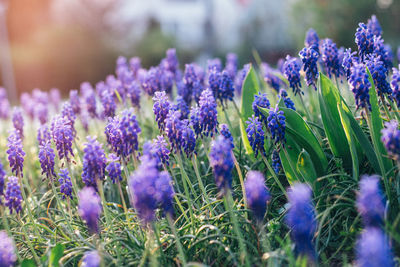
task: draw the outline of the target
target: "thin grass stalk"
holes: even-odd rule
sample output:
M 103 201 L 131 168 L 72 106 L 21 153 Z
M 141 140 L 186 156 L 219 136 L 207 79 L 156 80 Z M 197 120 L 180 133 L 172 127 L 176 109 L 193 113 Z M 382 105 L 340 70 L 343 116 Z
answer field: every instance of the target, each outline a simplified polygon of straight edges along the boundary
M 279 179 L 272 167 L 268 161 L 268 160 L 265 156 L 265 155 L 261 153 L 263 160 L 269 171 L 273 177 L 275 181 L 281 190 L 283 194 L 287 197 L 287 194 L 285 189 Z
M 183 266 L 186 266 L 186 260 L 185 253 L 183 249 L 183 247 L 180 241 L 180 238 L 178 234 L 173 220 L 171 214 L 167 214 L 167 220 L 171 229 L 176 240 L 176 245 L 178 250 L 178 254 L 180 259 L 183 264 Z

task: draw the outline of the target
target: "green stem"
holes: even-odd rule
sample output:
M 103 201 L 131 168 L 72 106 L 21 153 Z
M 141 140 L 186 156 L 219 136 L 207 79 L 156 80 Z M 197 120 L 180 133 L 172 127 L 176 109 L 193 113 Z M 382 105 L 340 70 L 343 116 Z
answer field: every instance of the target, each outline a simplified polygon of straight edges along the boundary
M 244 179 L 241 171 L 240 166 L 233 152 L 234 151 L 231 151 L 234 162 L 234 164 L 236 168 L 238 175 L 240 183 L 242 188 L 242 192 L 244 204 L 247 208 L 247 197 L 245 188 Z M 246 220 L 247 218 L 247 212 L 246 214 Z
M 54 181 L 53 179 L 50 181 L 53 193 L 56 198 L 57 205 L 59 210 L 61 210 L 62 213 L 64 218 L 67 223 L 67 224 L 70 229 L 71 233 L 75 232 L 74 231 L 70 223 L 70 220 L 68 220 L 64 209 L 61 204 L 61 201 L 59 197 L 55 187 L 54 185 Z M 71 218 L 72 220 L 72 215 Z
M 287 196 L 286 190 L 285 189 L 280 181 L 278 177 L 273 169 L 265 156 L 261 153 L 263 160 L 269 171 L 273 177 L 275 181 L 281 190 L 284 195 Z
M 32 251 L 33 257 L 38 267 L 39 265 L 40 267 L 40 260 L 36 253 L 31 241 L 30 238 L 29 238 L 25 228 L 25 224 L 22 220 L 18 214 L 18 216 L 19 220 L 22 226 L 23 233 L 26 240 L 31 251 Z
M 199 170 L 197 164 L 197 159 L 196 155 L 193 155 L 192 159 L 192 163 L 195 171 L 196 176 L 198 180 L 199 186 L 202 192 L 206 202 L 206 204 L 209 204 L 210 202 L 210 200 L 206 192 L 206 190 L 202 181 Z M 209 207 L 210 216 L 212 214 L 212 210 L 210 206 Z
M 225 207 L 229 214 L 233 223 L 234 230 L 237 237 L 239 243 L 240 255 L 240 260 L 241 264 L 245 263 L 245 266 L 249 267 L 250 265 L 249 258 L 247 254 L 247 251 L 239 225 L 237 218 L 233 211 L 234 207 L 234 203 L 232 198 L 232 194 L 230 189 L 228 189 L 224 198 Z
M 78 193 L 79 191 L 77 185 L 77 181 L 75 180 L 75 176 L 74 176 L 70 162 L 67 160 L 66 162 L 67 168 L 69 172 L 71 178 L 72 188 L 76 197 L 77 199 L 78 197 Z
M 170 214 L 167 214 L 167 219 L 170 227 L 173 233 L 176 240 L 177 250 L 178 248 L 179 257 L 184 266 L 186 266 L 186 259 L 182 244 L 181 245 L 180 238 L 177 232 L 172 218 Z
M 157 240 L 157 244 L 158 244 L 161 257 L 162 260 L 161 265 L 166 264 L 167 264 L 167 262 L 163 249 L 159 233 L 158 232 L 157 228 L 154 222 L 152 224 L 153 231 L 155 235 L 155 239 Z
M 300 94 L 302 93 L 299 93 L 299 97 L 304 111 L 305 111 L 306 115 L 308 121 L 312 121 L 312 119 L 308 109 L 306 108 L 304 100 L 302 95 Z

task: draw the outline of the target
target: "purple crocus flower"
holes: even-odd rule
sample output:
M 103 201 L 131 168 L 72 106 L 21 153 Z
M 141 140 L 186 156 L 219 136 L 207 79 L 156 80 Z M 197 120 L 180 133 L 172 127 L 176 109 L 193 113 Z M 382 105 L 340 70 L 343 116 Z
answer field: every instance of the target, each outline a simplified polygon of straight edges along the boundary
M 0 266 L 5 267 L 10 267 L 14 266 L 17 260 L 17 257 L 15 253 L 15 245 L 11 237 L 9 237 L 5 231 L 0 231 Z
M 202 93 L 200 97 L 199 104 L 199 109 L 200 121 L 202 132 L 203 135 L 212 137 L 217 131 L 218 122 L 217 115 L 218 117 L 217 104 L 210 89 L 205 89 Z
M 101 258 L 98 252 L 94 250 L 93 251 L 89 251 L 85 252 L 82 262 L 81 267 L 100 267 L 101 263 Z
M 22 142 L 18 133 L 14 130 L 10 134 L 8 138 L 8 149 L 6 152 L 8 155 L 8 160 L 12 171 L 16 176 L 21 177 L 23 176 L 23 165 L 24 161 L 25 153 L 23 150 Z
M 92 187 L 97 189 L 97 180 L 103 180 L 105 176 L 106 160 L 105 154 L 101 144 L 97 141 L 95 137 L 88 136 L 85 144 L 83 161 L 83 168 L 82 177 L 83 181 L 88 187 Z
M 24 121 L 21 109 L 16 107 L 13 109 L 12 116 L 12 122 L 15 130 L 22 140 L 24 137 L 23 131 L 24 125 Z
M 70 156 L 74 156 L 72 149 L 72 143 L 74 139 L 74 133 L 71 127 L 69 120 L 59 115 L 53 118 L 51 126 L 51 131 L 54 143 L 55 143 L 58 153 L 60 161 L 64 158 L 69 162 Z
M 58 173 L 59 177 L 60 191 L 62 194 L 62 198 L 65 199 L 69 197 L 70 199 L 74 198 L 72 196 L 72 184 L 70 176 L 68 169 L 64 168 L 65 169 L 60 169 L 60 172 Z
M 22 200 L 21 189 L 20 187 L 18 178 L 14 176 L 10 176 L 8 179 L 7 186 L 5 194 L 5 204 L 9 209 L 11 214 L 12 214 L 14 209 L 16 213 L 20 212 L 22 208 L 21 203 L 22 205 Z
M 305 184 L 295 183 L 288 191 L 288 195 L 290 206 L 285 219 L 286 223 L 291 230 L 291 238 L 295 245 L 295 252 L 300 255 L 305 255 L 314 260 L 316 257 L 315 249 L 312 240 L 317 229 L 316 213 L 312 201 L 312 192 L 309 186 Z
M 105 170 L 106 170 L 110 178 L 114 184 L 117 182 L 123 181 L 122 180 L 121 164 L 119 162 L 119 157 L 112 153 L 110 154 L 109 155 L 107 161 L 107 166 Z
M 102 212 L 101 200 L 95 190 L 91 187 L 84 187 L 78 194 L 79 203 L 78 206 L 78 212 L 81 217 L 86 223 L 91 234 L 99 233 L 99 219 Z
M 52 149 L 50 141 L 48 141 L 43 144 L 39 146 L 39 160 L 41 167 L 42 171 L 41 175 L 45 174 L 48 179 L 51 179 L 56 177 L 55 170 L 54 172 L 54 167 L 55 161 L 54 163 L 55 155 L 54 150 Z
M 263 218 L 266 212 L 267 202 L 271 199 L 268 188 L 265 185 L 265 181 L 264 177 L 262 173 L 258 171 L 249 171 L 246 177 L 245 184 L 245 188 L 247 199 L 247 204 L 250 209 L 253 213 L 257 220 L 262 221 Z
M 232 184 L 232 171 L 234 164 L 232 154 L 232 149 L 231 144 L 229 140 L 221 136 L 220 135 L 217 139 L 212 142 L 211 149 L 209 156 L 210 162 L 210 166 L 212 167 L 215 181 L 218 188 L 222 194 L 226 194 L 229 189 L 230 191 Z
M 164 131 L 165 127 L 165 120 L 170 109 L 171 109 L 172 105 L 168 99 L 168 95 L 167 97 L 165 90 L 160 92 L 155 92 L 153 99 L 154 102 L 153 107 L 153 113 L 154 111 L 156 121 L 160 130 L 160 131 Z
M 400 161 L 400 131 L 398 128 L 398 123 L 395 119 L 391 121 L 385 123 L 385 128 L 381 130 L 382 136 L 381 135 L 381 140 L 385 147 L 389 155 L 394 159 L 398 161 Z

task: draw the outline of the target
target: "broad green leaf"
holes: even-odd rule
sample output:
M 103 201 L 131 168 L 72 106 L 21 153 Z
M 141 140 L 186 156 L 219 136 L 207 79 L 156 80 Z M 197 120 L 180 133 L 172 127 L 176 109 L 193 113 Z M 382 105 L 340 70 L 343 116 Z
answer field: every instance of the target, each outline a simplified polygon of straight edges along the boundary
M 359 164 L 356 146 L 356 140 L 354 140 L 354 138 L 352 130 L 349 119 L 347 115 L 342 107 L 342 102 L 341 102 L 337 104 L 337 106 L 341 121 L 346 137 L 350 150 L 352 161 L 353 178 L 358 181 L 359 173 Z
M 32 259 L 26 259 L 22 261 L 21 266 L 22 267 L 35 267 L 37 266 L 34 260 Z
M 254 95 L 259 92 L 259 86 L 256 73 L 251 65 L 249 72 L 248 72 L 246 76 L 243 83 L 242 90 L 242 97 L 240 113 L 241 118 L 240 119 L 240 127 L 242 140 L 246 151 L 248 155 L 253 155 L 253 151 L 249 143 L 247 136 L 245 123 L 248 119 L 253 113 L 252 107 L 252 103 L 254 99 Z
M 280 150 L 279 154 L 284 172 L 286 177 L 288 181 L 291 185 L 295 182 L 301 182 L 303 181 L 298 181 L 296 177 L 300 176 L 296 169 L 292 168 L 296 168 L 296 164 L 301 151 L 300 147 L 298 146 L 292 137 L 291 133 L 287 133 L 286 136 L 286 150 L 288 154 L 288 158 L 285 154 L 283 149 Z
M 393 167 L 392 163 L 388 156 L 383 144 L 380 139 L 381 135 L 381 131 L 383 128 L 383 121 L 381 117 L 380 112 L 377 95 L 373 79 L 370 72 L 367 67 L 367 72 L 369 76 L 369 80 L 371 84 L 371 87 L 369 91 L 371 110 L 370 114 L 371 122 L 370 131 L 371 137 L 378 151 L 376 151 L 378 157 L 381 157 L 386 173 Z
M 58 267 L 59 265 L 59 260 L 63 257 L 65 246 L 61 244 L 57 244 L 54 248 L 52 248 L 49 260 L 49 267 Z
M 331 149 L 333 154 L 337 157 L 342 159 L 344 165 L 347 169 L 351 168 L 351 156 L 350 149 L 347 143 L 346 135 L 342 126 L 338 109 L 336 104 L 341 101 L 339 92 L 335 85 L 324 75 L 320 72 L 319 85 L 319 99 L 321 115 L 322 120 L 326 135 Z
M 314 167 L 313 163 L 309 154 L 306 150 L 303 149 L 299 154 L 296 166 L 298 172 L 304 177 L 306 182 L 312 186 L 313 191 L 318 191 L 317 182 L 316 184 L 317 178 L 317 174 Z

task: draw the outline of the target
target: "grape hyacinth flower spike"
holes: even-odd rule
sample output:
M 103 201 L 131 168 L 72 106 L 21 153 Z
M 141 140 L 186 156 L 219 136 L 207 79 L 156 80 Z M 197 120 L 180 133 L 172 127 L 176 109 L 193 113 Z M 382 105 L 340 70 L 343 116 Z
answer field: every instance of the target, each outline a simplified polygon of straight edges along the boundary
M 20 138 L 20 136 L 15 130 L 10 133 L 10 134 L 8 138 L 8 144 L 7 142 L 8 149 L 6 152 L 8 155 L 8 159 L 10 167 L 14 175 L 18 176 L 19 177 L 23 177 L 23 165 L 24 161 L 25 153 L 23 150 L 22 142 Z
M 234 148 L 233 136 L 232 135 L 227 124 L 220 124 L 219 129 L 221 137 L 222 136 L 226 139 L 230 141 L 232 149 Z
M 70 199 L 74 198 L 72 196 L 72 184 L 68 169 L 64 168 L 65 169 L 60 169 L 60 172 L 58 173 L 59 177 L 60 191 L 62 194 L 62 198 L 65 199 L 69 197 Z
M 254 95 L 254 100 L 252 104 L 252 107 L 255 117 L 258 117 L 261 122 L 266 123 L 267 121 L 267 117 L 261 112 L 259 108 L 269 109 L 270 107 L 270 103 L 267 97 L 267 95 L 268 94 L 259 92 L 258 94 Z
M 263 218 L 266 212 L 267 202 L 271 199 L 268 188 L 265 186 L 265 182 L 264 177 L 262 173 L 257 171 L 249 171 L 246 178 L 245 183 L 245 188 L 247 200 L 248 207 L 252 210 L 254 215 L 258 221 L 262 221 Z
M 366 71 L 365 65 L 361 63 L 355 63 L 350 69 L 350 76 L 348 82 L 350 88 L 354 95 L 357 109 L 364 108 L 371 110 L 371 105 L 369 99 L 369 91 L 371 84 L 368 79 L 368 75 Z
M 45 174 L 48 179 L 52 179 L 56 177 L 55 170 L 54 172 L 55 158 L 55 154 L 50 142 L 51 141 L 48 141 L 42 145 L 39 146 L 39 160 L 41 167 L 42 171 L 42 175 Z
M 389 155 L 394 159 L 399 162 L 400 160 L 400 131 L 398 128 L 398 123 L 395 119 L 391 121 L 385 123 L 385 128 L 381 130 L 381 140 L 385 147 Z
M 0 161 L 0 206 L 2 203 L 2 196 L 4 195 L 5 183 L 6 173 L 4 169 L 4 167 Z
M 101 144 L 93 137 L 87 136 L 87 142 L 85 143 L 83 162 L 82 178 L 87 187 L 91 186 L 97 190 L 97 180 L 103 180 L 105 176 L 106 160 L 105 154 Z
M 321 57 L 322 61 L 324 64 L 325 69 L 330 79 L 331 78 L 333 74 L 337 78 L 340 74 L 340 64 L 338 56 L 338 50 L 336 45 L 331 39 L 327 38 L 323 40 L 321 47 Z
M 58 152 L 59 158 L 61 161 L 64 157 L 68 161 L 70 160 L 70 156 L 74 156 L 72 149 L 72 143 L 74 139 L 74 133 L 68 120 L 64 117 L 57 115 L 53 120 L 51 126 L 51 131 L 54 143 Z
M 304 94 L 301 90 L 300 71 L 301 67 L 299 63 L 297 58 L 291 57 L 288 55 L 285 62 L 283 66 L 284 74 L 286 78 L 289 82 L 289 84 L 293 91 L 296 96 L 299 93 Z
M 166 91 L 160 91 L 162 92 L 157 92 L 154 94 L 153 101 L 154 101 L 153 108 L 153 113 L 154 111 L 156 121 L 160 130 L 160 131 L 164 131 L 165 127 L 165 120 L 168 114 L 168 113 L 172 106 L 169 100 L 168 101 L 168 97 L 165 92 Z
M 399 68 L 393 68 L 393 72 L 392 79 L 390 83 L 391 88 L 393 97 L 396 102 L 397 106 L 400 107 L 400 65 Z
M 309 186 L 305 184 L 295 183 L 288 191 L 288 195 L 290 206 L 285 219 L 286 223 L 291 230 L 291 238 L 295 245 L 295 252 L 299 255 L 308 256 L 310 260 L 315 260 L 316 254 L 312 239 L 317 229 L 316 214 L 315 209 L 312 203 L 312 192 Z
M 9 237 L 5 231 L 0 231 L 0 266 L 5 267 L 9 267 L 14 266 L 17 260 L 17 257 L 15 253 L 15 245 L 11 237 Z
M 286 90 L 285 89 L 281 89 L 279 93 L 279 96 L 278 97 L 283 99 L 284 103 L 287 109 L 288 108 L 293 110 L 297 110 L 296 109 L 294 102 L 289 98 Z
M 265 135 L 262 124 L 258 118 L 253 115 L 246 122 L 248 125 L 246 129 L 247 137 L 251 147 L 254 152 L 256 158 L 259 152 L 263 154 L 265 154 L 264 143 Z
M 360 57 L 363 60 L 369 54 L 373 52 L 373 42 L 374 44 L 373 38 L 373 34 L 367 26 L 363 23 L 359 23 L 359 26 L 355 34 L 355 43 L 357 44 Z
M 21 140 L 23 140 L 24 136 L 23 130 L 24 126 L 24 121 L 21 109 L 19 108 L 14 108 L 12 114 L 12 122 L 15 130 L 20 137 Z
M 217 118 L 218 114 L 217 108 L 217 104 L 210 89 L 205 89 L 202 93 L 200 97 L 199 104 L 199 108 L 200 122 L 203 136 L 211 136 L 211 137 L 217 132 L 218 120 Z
M 318 54 L 319 52 L 319 38 L 317 32 L 313 29 L 311 28 L 307 31 L 304 43 L 305 47 L 314 49 Z
M 304 70 L 306 74 L 305 79 L 307 86 L 313 86 L 316 91 L 316 82 L 318 78 L 319 75 L 318 66 L 319 53 L 312 47 L 304 47 L 299 53 L 299 55 L 302 61 L 303 65 L 303 70 Z
M 11 214 L 12 214 L 14 209 L 17 214 L 21 211 L 22 207 L 22 199 L 21 190 L 19 182 L 19 178 L 14 176 L 9 176 L 8 179 L 7 186 L 5 194 L 5 204 L 9 209 Z
M 101 265 L 101 258 L 98 252 L 94 250 L 93 251 L 89 251 L 85 252 L 82 262 L 81 267 L 100 267 Z
M 84 187 L 78 194 L 79 203 L 78 208 L 78 212 L 81 217 L 86 223 L 91 234 L 99 233 L 99 219 L 102 211 L 101 200 L 95 190 L 91 187 Z
M 267 119 L 267 125 L 271 134 L 272 139 L 276 145 L 278 143 L 284 144 L 286 141 L 285 137 L 286 121 L 283 111 L 279 110 L 278 104 L 275 108 L 276 109 L 272 109 L 269 111 L 269 115 Z
M 119 182 L 123 180 L 122 179 L 121 165 L 119 162 L 119 157 L 112 153 L 110 154 L 109 155 L 107 161 L 107 166 L 105 170 L 106 170 L 110 178 L 114 184 Z

